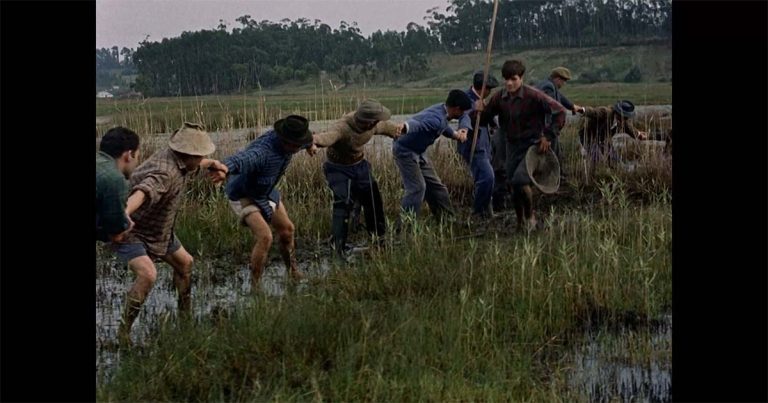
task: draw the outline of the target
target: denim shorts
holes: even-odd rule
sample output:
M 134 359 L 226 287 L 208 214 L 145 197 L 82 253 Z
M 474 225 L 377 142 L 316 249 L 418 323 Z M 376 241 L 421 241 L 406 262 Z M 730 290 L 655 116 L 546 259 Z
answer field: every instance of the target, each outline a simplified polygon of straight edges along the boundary
M 145 244 L 141 242 L 135 243 L 111 243 L 114 252 L 120 260 L 126 262 L 126 263 L 135 258 L 143 256 L 148 256 L 153 259 L 161 256 L 155 256 L 147 252 Z M 166 255 L 169 255 L 180 249 L 182 245 L 174 234 L 172 234 L 166 251 Z

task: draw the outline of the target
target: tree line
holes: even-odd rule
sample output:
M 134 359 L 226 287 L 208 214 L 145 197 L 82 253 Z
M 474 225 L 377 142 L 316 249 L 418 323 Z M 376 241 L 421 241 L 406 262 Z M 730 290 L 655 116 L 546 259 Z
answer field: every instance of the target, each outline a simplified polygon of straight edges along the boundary
M 403 32 L 378 30 L 365 38 L 356 23 L 341 22 L 338 28 L 333 28 L 319 20 L 255 21 L 247 14 L 236 19 L 238 25 L 230 30 L 222 20 L 216 29 L 184 32 L 178 37 L 151 42 L 146 38 L 135 51 L 123 47 L 120 63 L 116 47 L 97 49 L 97 72 L 112 68 L 134 69 L 138 74 L 134 88 L 148 96 L 195 95 L 239 92 L 270 86 L 292 80 L 316 79 L 322 71 L 336 76 L 345 83 L 395 81 L 419 79 L 428 75 L 428 55 L 438 50 L 454 54 L 484 50 L 488 38 L 493 7 L 492 0 L 452 0 L 443 12 L 437 8 L 427 10 L 423 26 L 412 21 Z M 549 47 L 576 47 L 643 43 L 652 40 L 668 40 L 671 36 L 671 0 L 562 0 L 556 1 L 500 0 L 494 42 L 494 50 L 518 50 Z

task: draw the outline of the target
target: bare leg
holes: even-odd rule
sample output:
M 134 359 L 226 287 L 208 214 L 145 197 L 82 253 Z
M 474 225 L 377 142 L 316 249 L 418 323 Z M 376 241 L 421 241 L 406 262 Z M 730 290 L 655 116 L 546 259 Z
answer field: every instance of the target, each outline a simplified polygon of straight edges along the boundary
M 259 289 L 260 279 L 267 261 L 268 253 L 273 239 L 271 230 L 260 212 L 256 212 L 246 215 L 244 221 L 251 230 L 255 240 L 254 246 L 252 250 L 250 264 L 252 275 L 251 279 L 252 291 L 256 291 Z
M 299 280 L 305 277 L 299 270 L 295 256 L 295 248 L 294 235 L 295 227 L 289 218 L 283 202 L 279 204 L 272 218 L 272 223 L 278 235 L 279 245 L 280 252 L 290 275 L 294 280 Z
M 155 265 L 149 257 L 145 255 L 132 259 L 128 262 L 128 266 L 136 275 L 136 279 L 127 293 L 125 306 L 118 333 L 118 338 L 121 345 L 126 346 L 131 346 L 130 332 L 132 325 L 139 314 L 142 306 L 147 296 L 151 290 L 156 280 L 157 272 Z
M 193 262 L 193 258 L 182 246 L 171 254 L 161 257 L 165 262 L 172 266 L 174 273 L 174 284 L 178 294 L 178 308 L 180 314 L 188 317 L 191 312 L 191 273 Z
M 536 220 L 533 211 L 532 204 L 533 206 L 532 197 L 532 190 L 530 185 L 525 185 L 521 187 L 522 191 L 521 197 L 523 205 L 523 210 L 528 226 L 528 230 L 534 229 L 536 224 Z
M 524 212 L 523 191 L 521 187 L 515 186 L 513 190 L 513 198 L 514 208 L 516 213 L 517 225 L 517 230 L 522 230 L 524 222 Z

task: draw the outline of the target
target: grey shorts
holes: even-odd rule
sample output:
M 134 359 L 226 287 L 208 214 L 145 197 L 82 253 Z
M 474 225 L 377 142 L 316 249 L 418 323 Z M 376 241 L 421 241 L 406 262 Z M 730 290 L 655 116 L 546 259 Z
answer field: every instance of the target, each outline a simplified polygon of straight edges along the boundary
M 147 252 L 145 244 L 141 242 L 135 243 L 112 243 L 112 248 L 117 257 L 122 261 L 126 262 L 126 263 L 135 258 L 143 256 L 148 256 L 153 259 L 159 258 L 161 256 L 156 256 Z M 182 245 L 175 235 L 176 234 L 172 234 L 165 255 L 169 255 L 180 249 Z

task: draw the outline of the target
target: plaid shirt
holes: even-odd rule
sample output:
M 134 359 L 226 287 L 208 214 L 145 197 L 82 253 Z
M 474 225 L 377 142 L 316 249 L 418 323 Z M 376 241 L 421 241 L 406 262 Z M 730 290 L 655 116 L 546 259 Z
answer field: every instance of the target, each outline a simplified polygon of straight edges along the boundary
M 248 198 L 255 201 L 266 201 L 270 194 L 284 174 L 293 155 L 284 150 L 275 131 L 271 129 L 247 145 L 245 149 L 238 152 L 225 159 L 223 163 L 228 167 L 230 176 L 225 189 L 230 200 L 238 200 L 242 198 Z
M 116 163 L 113 157 L 100 151 L 96 155 L 96 173 L 95 177 L 96 183 L 95 213 L 96 221 L 96 240 L 109 241 L 109 235 L 116 235 L 128 229 L 129 225 L 125 212 L 128 188 L 127 183 L 122 173 L 117 170 Z
M 318 146 L 325 147 L 329 147 L 327 153 L 328 160 L 334 163 L 345 165 L 355 164 L 364 158 L 363 146 L 369 142 L 373 135 L 384 135 L 394 139 L 397 126 L 389 121 L 380 121 L 372 130 L 362 131 L 356 126 L 354 118 L 354 112 L 350 112 L 334 123 L 326 132 L 320 133 L 315 135 L 315 142 Z
M 537 139 L 542 135 L 546 136 L 548 140 L 553 141 L 565 123 L 565 109 L 560 103 L 538 90 L 528 85 L 523 84 L 515 93 L 510 93 L 504 88 L 493 95 L 481 115 L 481 125 L 487 124 L 494 116 L 499 115 L 499 123 L 502 133 L 506 133 L 508 141 L 513 143 Z M 552 119 L 545 119 L 549 115 Z
M 133 230 L 129 232 L 125 243 L 143 242 L 150 253 L 157 256 L 165 256 L 172 234 L 176 215 L 186 183 L 188 171 L 183 163 L 169 147 L 164 150 L 157 152 L 135 169 L 130 179 L 131 193 L 140 190 L 146 195 L 143 203 L 131 216 L 135 224 Z
M 590 144 L 595 144 L 604 145 L 609 138 L 618 133 L 626 133 L 635 138 L 637 137 L 637 131 L 630 120 L 624 119 L 620 119 L 616 120 L 612 118 L 613 107 L 603 107 L 586 107 L 583 116 L 580 120 L 579 125 L 579 138 L 583 145 Z

